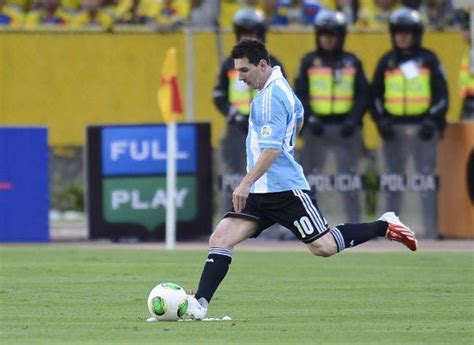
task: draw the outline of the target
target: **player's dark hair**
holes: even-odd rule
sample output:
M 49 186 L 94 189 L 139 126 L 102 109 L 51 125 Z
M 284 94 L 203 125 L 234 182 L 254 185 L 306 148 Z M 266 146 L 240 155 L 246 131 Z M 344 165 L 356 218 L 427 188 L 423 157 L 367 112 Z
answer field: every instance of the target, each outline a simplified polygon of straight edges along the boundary
M 252 39 L 243 39 L 234 46 L 231 53 L 231 57 L 234 59 L 248 58 L 249 62 L 254 65 L 257 66 L 262 59 L 266 61 L 269 66 L 270 63 L 269 55 L 264 43 L 258 40 Z

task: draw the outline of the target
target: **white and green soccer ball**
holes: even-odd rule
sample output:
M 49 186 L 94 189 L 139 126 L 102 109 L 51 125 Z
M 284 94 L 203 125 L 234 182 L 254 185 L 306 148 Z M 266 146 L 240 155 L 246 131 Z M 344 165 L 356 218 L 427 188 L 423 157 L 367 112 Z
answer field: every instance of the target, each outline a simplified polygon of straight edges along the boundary
M 148 297 L 147 304 L 150 315 L 158 320 L 175 321 L 182 317 L 186 312 L 188 308 L 188 304 L 187 295 L 184 289 L 176 283 L 169 282 L 165 282 L 159 284 L 152 289 Z

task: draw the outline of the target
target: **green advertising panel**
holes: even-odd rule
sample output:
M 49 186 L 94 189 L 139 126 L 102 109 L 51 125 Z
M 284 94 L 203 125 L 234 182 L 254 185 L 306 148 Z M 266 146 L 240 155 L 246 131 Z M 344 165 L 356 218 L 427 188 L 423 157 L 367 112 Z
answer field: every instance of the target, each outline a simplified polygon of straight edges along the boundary
M 166 187 L 166 176 L 143 177 L 135 176 L 137 177 L 117 178 L 105 178 L 103 181 L 103 212 L 105 220 L 109 223 L 133 223 L 141 225 L 151 232 L 158 226 L 165 223 L 167 198 Z M 177 213 L 177 221 L 193 221 L 197 216 L 197 185 L 195 176 L 178 176 L 175 202 Z

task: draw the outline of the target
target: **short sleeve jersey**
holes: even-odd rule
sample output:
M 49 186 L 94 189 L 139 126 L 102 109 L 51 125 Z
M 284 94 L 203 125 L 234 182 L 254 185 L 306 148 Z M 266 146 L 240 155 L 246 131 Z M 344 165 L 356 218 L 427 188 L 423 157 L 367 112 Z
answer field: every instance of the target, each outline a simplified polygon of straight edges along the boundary
M 249 129 L 246 141 L 247 171 L 251 170 L 255 165 L 263 149 L 279 149 L 280 153 L 269 169 L 251 187 L 250 193 L 266 193 L 279 192 L 298 189 L 303 190 L 310 190 L 309 186 L 304 175 L 302 167 L 295 161 L 294 155 L 297 133 L 297 122 L 303 120 L 304 111 L 301 103 L 282 74 L 279 66 L 274 66 L 269 78 L 263 87 L 252 101 L 249 120 Z

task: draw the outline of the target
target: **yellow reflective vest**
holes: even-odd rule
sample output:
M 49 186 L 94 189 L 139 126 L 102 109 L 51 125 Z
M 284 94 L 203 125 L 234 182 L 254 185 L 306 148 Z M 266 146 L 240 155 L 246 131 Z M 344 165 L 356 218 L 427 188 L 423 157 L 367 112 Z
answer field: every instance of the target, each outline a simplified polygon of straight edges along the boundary
M 350 112 L 353 106 L 354 88 L 354 84 L 356 69 L 352 67 L 346 67 L 335 70 L 329 67 L 317 67 L 315 66 L 308 69 L 310 106 L 313 112 L 318 115 L 344 115 Z
M 390 69 L 385 71 L 384 76 L 385 93 L 384 94 L 384 107 L 390 114 L 398 116 L 412 116 L 421 115 L 427 112 L 431 103 L 431 83 L 430 70 L 427 68 L 420 67 L 418 76 L 410 79 L 405 78 L 400 68 Z
M 463 99 L 467 96 L 474 96 L 474 74 L 471 70 L 470 65 L 470 49 L 464 55 L 461 63 L 461 67 L 459 79 L 460 89 L 460 95 Z
M 239 72 L 236 70 L 229 70 L 227 74 L 229 82 L 228 97 L 231 104 L 243 115 L 249 115 L 250 111 L 250 105 L 251 101 L 257 93 L 257 91 L 251 89 L 243 82 L 239 80 Z

